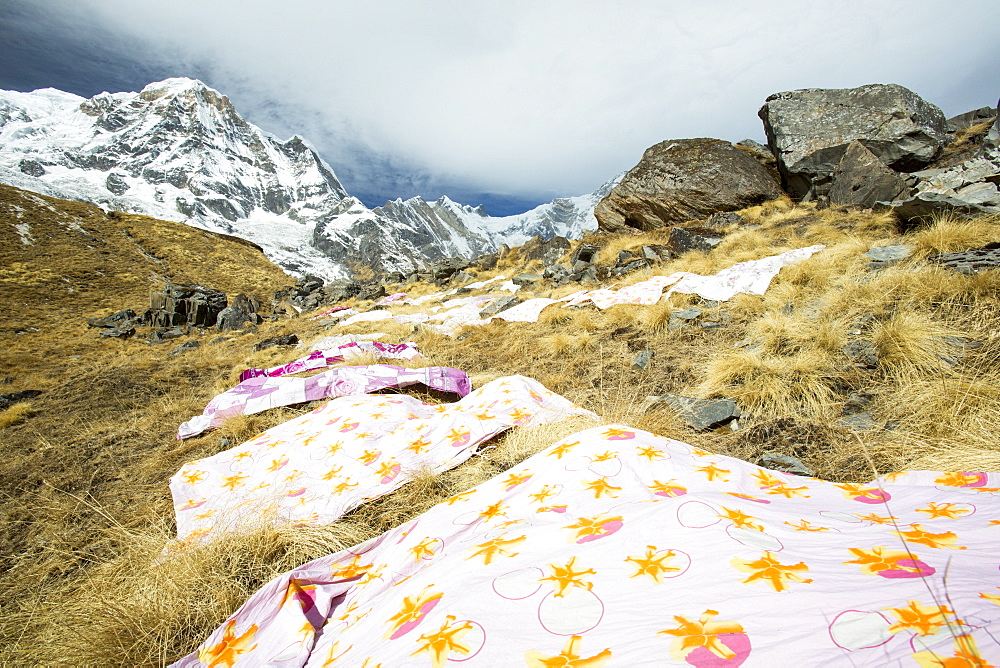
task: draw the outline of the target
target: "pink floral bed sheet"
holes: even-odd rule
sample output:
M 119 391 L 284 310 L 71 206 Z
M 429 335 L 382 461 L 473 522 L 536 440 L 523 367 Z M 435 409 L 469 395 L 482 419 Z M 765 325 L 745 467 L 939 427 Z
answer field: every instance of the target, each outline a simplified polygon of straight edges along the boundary
M 504 474 L 450 499 L 373 541 L 305 564 L 267 583 L 179 666 L 516 666 L 543 667 L 682 666 L 985 666 L 1000 663 L 1000 474 L 917 471 L 886 476 L 868 484 L 840 484 L 782 474 L 618 424 L 581 431 L 558 442 Z

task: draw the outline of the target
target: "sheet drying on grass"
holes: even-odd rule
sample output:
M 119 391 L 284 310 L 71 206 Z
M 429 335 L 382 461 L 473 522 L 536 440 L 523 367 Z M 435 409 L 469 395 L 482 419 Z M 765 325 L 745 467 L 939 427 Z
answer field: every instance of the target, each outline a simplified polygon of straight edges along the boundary
M 386 358 L 411 360 L 421 358 L 416 343 L 389 344 L 376 341 L 356 341 L 343 344 L 334 349 L 312 351 L 307 355 L 290 363 L 266 369 L 247 369 L 240 373 L 240 381 L 260 376 L 278 377 L 325 367 L 335 363 L 368 355 Z
M 579 294 L 567 305 L 574 305 L 590 301 L 603 310 L 617 304 L 654 305 L 664 297 L 662 291 L 667 286 L 672 285 L 666 296 L 672 293 L 697 294 L 704 299 L 719 301 L 727 301 L 739 293 L 763 295 L 781 268 L 797 263 L 824 249 L 824 244 L 789 251 L 770 257 L 739 263 L 710 276 L 704 276 L 687 272 L 677 272 L 668 276 L 655 276 L 645 281 L 617 290 L 600 289 Z
M 179 666 L 218 665 L 227 658 L 236 665 L 449 666 L 586 666 L 676 665 L 681 666 L 912 666 L 969 665 L 954 657 L 979 656 L 994 664 L 1000 661 L 1000 503 L 999 474 L 915 472 L 886 476 L 870 484 L 837 484 L 778 473 L 624 426 L 606 426 L 570 435 L 504 474 L 452 498 L 373 541 L 308 563 L 269 582 Z
M 404 395 L 357 395 L 334 400 L 305 415 L 275 427 L 231 450 L 186 465 L 171 480 L 179 540 L 203 540 L 220 532 L 283 522 L 330 523 L 365 501 L 387 494 L 409 480 L 414 472 L 444 472 L 471 457 L 479 444 L 507 429 L 526 424 L 540 424 L 577 415 L 594 415 L 528 378 L 513 376 L 492 381 L 454 404 L 432 405 Z
M 207 405 L 202 415 L 194 417 L 179 426 L 177 439 L 183 439 L 195 436 L 210 428 L 217 427 L 232 416 L 254 414 L 272 408 L 322 399 L 376 391 L 387 388 L 422 384 L 430 388 L 463 396 L 471 390 L 471 384 L 466 372 L 448 367 L 431 367 L 411 369 L 390 365 L 364 365 L 334 368 L 306 378 L 257 376 L 243 381 L 227 391 L 215 396 Z

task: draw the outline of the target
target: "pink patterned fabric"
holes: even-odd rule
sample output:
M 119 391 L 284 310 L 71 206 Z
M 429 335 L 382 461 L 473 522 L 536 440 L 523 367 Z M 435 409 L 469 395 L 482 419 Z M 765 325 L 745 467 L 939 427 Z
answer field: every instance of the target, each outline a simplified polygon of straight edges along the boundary
M 428 471 L 439 472 L 450 469 L 474 454 L 478 445 L 506 429 L 527 424 L 539 424 L 573 415 L 594 416 L 528 378 L 514 376 L 495 380 L 453 404 L 431 405 L 405 395 L 355 395 L 336 399 L 307 414 L 277 426 L 235 448 L 185 465 L 170 482 L 177 515 L 178 538 L 183 541 L 203 541 L 223 532 L 287 522 L 302 523 L 330 523 L 363 502 L 391 492 L 415 475 Z
M 237 666 L 502 666 L 608 668 L 615 666 L 901 666 L 987 666 L 1000 662 L 1000 473 L 919 471 L 885 476 L 868 484 L 838 484 L 780 473 L 619 424 L 570 435 L 504 474 L 449 499 L 415 519 L 365 544 L 312 561 L 269 582 L 178 666 L 205 666 L 229 655 Z
M 431 367 L 412 369 L 389 365 L 367 365 L 335 368 L 306 378 L 261 376 L 248 379 L 212 399 L 202 413 L 179 426 L 177 438 L 182 439 L 193 437 L 235 416 L 253 414 L 272 408 L 326 398 L 373 392 L 390 387 L 404 387 L 416 384 L 422 384 L 433 389 L 465 396 L 471 389 L 469 378 L 463 371 L 448 367 Z
M 335 363 L 369 354 L 384 358 L 413 360 L 423 357 L 418 351 L 416 343 L 389 344 L 376 341 L 358 341 L 344 344 L 333 350 L 316 350 L 301 358 L 290 363 L 266 369 L 247 369 L 240 373 L 240 381 L 259 376 L 277 377 L 325 367 Z

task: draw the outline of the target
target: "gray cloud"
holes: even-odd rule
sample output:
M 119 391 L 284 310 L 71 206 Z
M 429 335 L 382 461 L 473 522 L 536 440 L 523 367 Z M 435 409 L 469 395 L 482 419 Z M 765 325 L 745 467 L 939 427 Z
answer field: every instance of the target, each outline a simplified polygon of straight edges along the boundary
M 490 3 L 391 0 L 376 2 L 239 0 L 61 0 L 106 30 L 143 42 L 148 58 L 189 63 L 254 121 L 281 136 L 297 132 L 314 141 L 353 191 L 404 195 L 434 191 L 490 192 L 527 199 L 586 192 L 635 163 L 645 148 L 668 137 L 713 136 L 731 140 L 764 136 L 755 112 L 769 93 L 804 87 L 848 87 L 874 82 L 900 82 L 952 114 L 995 102 L 1000 14 L 975 1 L 870 0 L 812 3 L 799 0 L 682 2 L 657 0 L 616 2 L 508 0 Z M 962 29 L 941 28 L 960 20 Z

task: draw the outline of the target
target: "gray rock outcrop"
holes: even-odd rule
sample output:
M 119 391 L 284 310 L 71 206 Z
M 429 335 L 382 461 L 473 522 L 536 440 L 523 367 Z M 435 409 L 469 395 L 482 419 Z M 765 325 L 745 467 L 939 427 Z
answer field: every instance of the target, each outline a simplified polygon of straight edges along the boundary
M 877 201 L 892 201 L 910 190 L 905 181 L 897 173 L 885 166 L 879 158 L 856 139 L 848 147 L 832 176 L 832 186 L 829 191 L 829 199 L 832 204 L 849 205 L 865 208 L 872 208 Z
M 950 141 L 945 117 L 939 108 L 925 101 L 910 90 L 896 84 L 872 84 L 850 89 L 807 89 L 778 93 L 768 97 L 759 112 L 768 138 L 769 146 L 776 157 L 786 190 L 796 198 L 813 197 L 826 194 L 833 174 L 852 141 L 858 140 L 884 164 L 897 171 L 916 171 L 934 160 L 943 146 Z
M 782 194 L 779 185 L 760 162 L 747 152 L 736 148 L 728 142 L 709 138 L 667 140 L 646 150 L 642 158 L 594 209 L 601 230 L 617 233 L 638 230 L 648 231 L 708 217 L 717 212 L 737 210 L 776 198 Z

